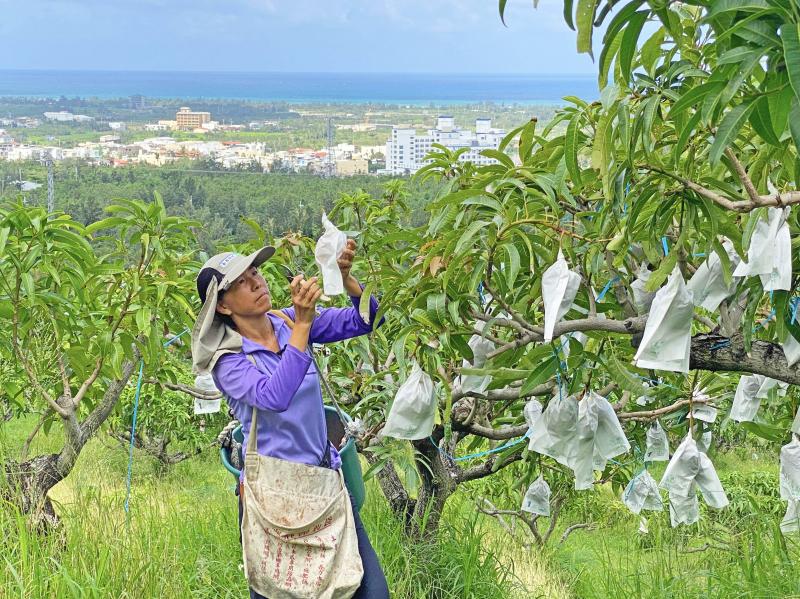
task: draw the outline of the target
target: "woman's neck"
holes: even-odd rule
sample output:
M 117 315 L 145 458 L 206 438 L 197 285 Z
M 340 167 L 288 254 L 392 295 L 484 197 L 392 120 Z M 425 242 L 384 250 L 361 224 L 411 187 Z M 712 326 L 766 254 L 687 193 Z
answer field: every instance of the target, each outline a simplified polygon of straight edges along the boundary
M 234 317 L 237 330 L 241 335 L 273 351 L 277 351 L 278 347 L 277 339 L 270 319 L 265 315 L 249 317 Z

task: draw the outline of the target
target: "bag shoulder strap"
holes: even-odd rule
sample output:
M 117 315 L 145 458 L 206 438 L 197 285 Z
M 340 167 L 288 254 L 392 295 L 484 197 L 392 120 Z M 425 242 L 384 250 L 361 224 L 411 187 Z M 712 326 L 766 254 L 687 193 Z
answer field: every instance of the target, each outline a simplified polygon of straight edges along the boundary
M 308 349 L 313 361 L 320 379 L 325 389 L 337 412 L 337 414 L 343 426 L 347 429 L 347 421 L 337 401 L 334 393 L 324 373 L 320 367 L 313 350 L 313 346 L 309 341 Z M 280 310 L 270 310 L 269 313 L 279 317 L 286 323 L 289 328 L 293 330 L 295 323 L 287 314 Z M 252 356 L 247 356 L 251 358 Z
M 293 329 L 295 324 L 293 320 L 286 314 L 280 310 L 270 310 L 269 313 L 279 317 L 284 320 L 290 329 Z

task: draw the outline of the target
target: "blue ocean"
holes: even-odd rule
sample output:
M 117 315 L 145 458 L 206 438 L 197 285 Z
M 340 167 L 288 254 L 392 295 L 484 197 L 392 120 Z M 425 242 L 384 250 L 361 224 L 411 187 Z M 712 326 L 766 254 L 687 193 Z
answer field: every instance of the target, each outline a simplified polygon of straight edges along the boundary
M 236 72 L 88 71 L 0 70 L 0 96 L 117 98 L 135 95 L 157 98 L 205 99 L 227 99 L 321 103 L 445 104 L 490 102 L 510 104 L 559 104 L 563 97 L 572 95 L 590 99 L 599 97 L 595 76 L 560 76 L 488 74 L 298 73 Z

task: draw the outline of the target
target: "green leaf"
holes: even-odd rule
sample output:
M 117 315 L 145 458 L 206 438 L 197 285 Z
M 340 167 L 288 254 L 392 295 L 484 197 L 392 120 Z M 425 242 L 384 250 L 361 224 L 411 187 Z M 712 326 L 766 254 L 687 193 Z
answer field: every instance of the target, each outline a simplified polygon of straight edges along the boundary
M 612 380 L 619 385 L 622 390 L 630 392 L 634 399 L 649 394 L 649 389 L 643 384 L 642 380 L 636 377 L 612 354 L 605 362 L 605 366 Z
M 465 200 L 460 204 L 463 206 L 476 205 L 486 207 L 498 212 L 502 211 L 502 206 L 499 201 L 489 196 L 484 195 L 476 197 L 471 197 Z
M 519 157 L 521 162 L 525 163 L 530 157 L 534 145 L 536 120 L 532 118 L 523 128 L 520 134 L 519 143 Z
M 9 300 L 0 300 L 0 318 L 5 319 L 12 319 L 14 311 L 13 303 Z
M 607 28 L 603 38 L 603 45 L 607 46 L 611 39 L 624 29 L 631 17 L 637 10 L 643 4 L 644 0 L 634 0 L 624 6 L 612 19 Z
M 375 291 L 375 282 L 371 279 L 365 284 L 359 304 L 359 313 L 362 319 L 365 323 L 370 324 L 370 299 Z
M 554 355 L 536 367 L 523 383 L 520 389 L 520 394 L 525 395 L 539 385 L 550 379 L 556 372 L 558 368 L 558 360 Z
M 486 221 L 474 221 L 461 236 L 455 248 L 454 253 L 458 254 L 466 248 L 469 243 L 471 243 L 472 239 L 477 232 L 491 224 Z
M 575 30 L 575 27 L 573 19 L 573 0 L 564 0 L 563 13 L 564 19 L 566 23 L 570 29 Z
M 724 151 L 735 139 L 739 131 L 748 118 L 753 108 L 753 103 L 744 103 L 736 106 L 729 111 L 723 118 L 719 126 L 709 153 L 709 159 L 712 165 L 718 164 Z
M 794 99 L 789 116 L 789 127 L 791 135 L 795 145 L 798 156 L 800 156 L 800 100 Z
M 10 231 L 10 228 L 6 227 L 0 229 L 0 257 L 2 257 L 6 246 Z
M 442 326 L 445 326 L 447 322 L 446 299 L 446 295 L 443 293 L 434 294 L 428 295 L 426 302 L 427 310 L 433 321 Z
M 767 97 L 761 97 L 755 102 L 754 109 L 750 116 L 750 122 L 756 132 L 769 144 L 780 147 L 781 143 L 778 137 L 775 133 L 772 127 L 772 120 L 770 116 L 769 102 Z
M 622 41 L 622 36 L 618 30 L 613 37 L 603 43 L 598 66 L 600 88 L 602 89 L 608 85 L 608 77 L 612 62 L 617 55 Z
M 650 152 L 653 147 L 652 127 L 655 117 L 656 110 L 657 110 L 661 100 L 661 94 L 656 94 L 646 100 L 644 106 L 642 125 L 642 138 L 645 149 L 646 152 Z
M 783 87 L 775 93 L 771 93 L 767 96 L 768 100 L 770 116 L 772 121 L 772 129 L 779 137 L 782 136 L 786 129 L 790 109 L 795 98 L 792 88 L 784 78 Z
M 33 303 L 35 299 L 35 289 L 34 280 L 32 274 L 28 272 L 21 273 L 21 281 L 24 291 L 29 303 Z
M 577 51 L 580 53 L 587 53 L 593 57 L 592 41 L 593 25 L 597 3 L 597 0 L 578 0 L 578 4 L 576 16 L 578 32 L 577 41 Z
M 115 227 L 129 225 L 130 223 L 125 217 L 110 217 L 93 223 L 87 226 L 85 230 L 87 234 L 93 234 L 97 231 L 104 229 L 114 228 Z
M 505 135 L 497 149 L 503 153 L 508 146 L 520 133 L 526 125 L 522 125 L 515 128 Z
M 513 161 L 511 157 L 504 153 L 497 150 L 491 149 L 481 150 L 481 155 L 497 160 L 501 164 L 505 166 L 510 169 L 513 169 L 515 166 Z
M 673 149 L 673 159 L 676 164 L 680 164 L 680 157 L 687 144 L 690 137 L 696 128 L 701 116 L 701 114 L 698 110 L 689 120 L 687 124 L 683 128 L 677 141 Z
M 796 97 L 800 102 L 800 24 L 786 23 L 781 27 L 781 37 L 783 42 L 784 58 L 790 82 Z
M 731 262 L 727 252 L 721 242 L 716 237 L 712 241 L 713 248 L 720 260 L 720 264 L 722 269 L 723 277 L 724 282 L 728 285 L 730 285 L 732 281 L 732 275 Z
M 630 81 L 631 77 L 631 66 L 633 57 L 636 53 L 639 36 L 649 14 L 648 10 L 638 12 L 633 15 L 628 24 L 623 35 L 620 48 L 619 61 L 620 70 L 625 80 Z
M 519 252 L 513 243 L 510 243 L 503 246 L 509 257 L 509 267 L 505 274 L 508 287 L 512 290 L 514 287 L 514 283 L 519 272 L 521 259 L 520 258 Z
M 640 53 L 640 61 L 645 70 L 649 73 L 653 72 L 655 64 L 659 57 L 663 56 L 661 49 L 666 33 L 663 27 L 657 30 L 642 46 Z
M 783 440 L 787 433 L 785 428 L 764 423 L 748 422 L 741 422 L 740 426 L 746 430 L 754 434 L 759 437 L 776 442 Z
M 761 11 L 769 8 L 770 6 L 766 0 L 718 0 L 710 4 L 710 9 L 706 18 L 709 19 L 715 18 L 726 12 L 736 12 L 740 11 L 745 12 Z
M 507 26 L 504 19 L 504 13 L 506 8 L 507 0 L 499 0 L 499 14 L 502 22 L 504 26 Z
M 723 83 L 719 82 L 707 82 L 691 88 L 682 94 L 680 99 L 673 104 L 669 112 L 673 117 L 686 109 L 697 105 L 706 95 L 717 92 L 723 87 Z
M 573 181 L 576 186 L 581 186 L 581 172 L 578 160 L 578 146 L 580 134 L 580 127 L 579 122 L 581 117 L 581 113 L 576 113 L 568 123 L 565 139 L 564 157 L 568 171 Z
M 720 66 L 728 64 L 736 64 L 750 57 L 755 50 L 748 46 L 736 46 L 722 54 L 717 61 L 717 66 Z
M 658 290 L 661 285 L 673 271 L 677 262 L 679 252 L 674 249 L 669 252 L 668 256 L 664 257 L 661 263 L 657 269 L 651 273 L 650 277 L 646 284 L 645 289 L 650 292 Z
M 739 62 L 734 76 L 730 77 L 722 92 L 720 93 L 719 102 L 722 107 L 727 106 L 735 96 L 739 89 L 761 59 L 762 53 L 757 50 L 753 50 L 748 57 Z

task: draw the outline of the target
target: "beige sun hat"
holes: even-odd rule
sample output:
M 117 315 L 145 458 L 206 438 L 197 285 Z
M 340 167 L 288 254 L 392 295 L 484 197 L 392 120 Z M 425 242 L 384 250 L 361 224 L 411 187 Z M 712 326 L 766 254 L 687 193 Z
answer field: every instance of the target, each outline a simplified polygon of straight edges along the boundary
M 236 353 L 242 350 L 242 338 L 240 334 L 225 324 L 216 311 L 219 293 L 228 289 L 233 282 L 252 266 L 259 266 L 275 254 L 275 247 L 266 246 L 247 256 L 233 252 L 226 252 L 215 255 L 206 262 L 201 269 L 196 280 L 198 293 L 203 304 L 193 327 L 191 348 L 193 361 L 193 371 L 197 374 L 211 372 L 220 356 L 226 353 Z

